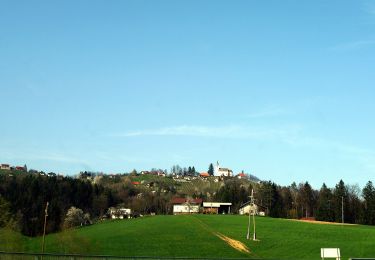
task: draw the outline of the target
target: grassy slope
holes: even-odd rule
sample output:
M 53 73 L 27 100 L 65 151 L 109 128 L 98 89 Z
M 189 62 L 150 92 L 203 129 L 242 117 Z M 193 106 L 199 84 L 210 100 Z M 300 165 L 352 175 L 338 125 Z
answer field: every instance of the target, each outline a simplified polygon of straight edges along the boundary
M 199 257 L 252 257 L 282 259 L 320 259 L 320 247 L 340 247 L 343 259 L 351 257 L 375 257 L 375 227 L 363 226 L 345 226 L 312 224 L 280 219 L 262 218 L 257 218 L 257 234 L 260 242 L 246 241 L 247 216 L 223 216 L 195 215 L 193 216 L 163 216 L 149 217 L 127 221 L 110 221 L 88 227 L 81 228 L 47 236 L 46 243 L 46 252 L 53 252 L 120 255 L 127 256 L 176 256 Z M 215 232 L 220 232 L 225 235 L 245 243 L 250 249 L 253 254 L 249 255 L 238 252 L 214 235 Z M 29 239 L 11 232 L 13 240 L 23 244 L 23 250 L 36 252 L 40 251 L 41 238 Z M 0 250 L 4 250 L 3 243 L 0 243 Z M 0 242 L 4 235 L 1 229 Z
M 21 252 L 26 250 L 25 247 L 31 239 L 22 235 L 21 234 L 6 228 L 0 228 L 0 251 L 8 251 Z
M 263 218 L 257 218 L 257 236 L 260 241 L 258 242 L 251 241 L 247 242 L 255 257 L 283 259 L 318 259 L 320 256 L 320 248 L 325 247 L 336 247 L 340 248 L 343 259 L 351 257 L 375 257 L 375 227 L 365 226 L 345 226 L 304 223 L 281 219 Z M 199 216 L 202 220 L 219 231 L 233 238 L 246 243 L 244 238 L 246 231 L 246 227 L 243 216 L 233 216 L 209 219 L 209 216 Z
M 81 253 L 129 256 L 178 256 L 201 257 L 219 256 L 226 257 L 246 257 L 246 255 L 231 249 L 222 240 L 208 232 L 202 232 L 202 226 L 196 223 L 196 219 L 189 216 L 159 216 L 155 217 L 147 217 L 140 219 L 117 221 L 110 221 L 88 227 L 50 235 L 46 238 L 46 251 L 50 252 Z M 28 247 L 29 251 L 39 250 L 41 238 L 36 238 Z

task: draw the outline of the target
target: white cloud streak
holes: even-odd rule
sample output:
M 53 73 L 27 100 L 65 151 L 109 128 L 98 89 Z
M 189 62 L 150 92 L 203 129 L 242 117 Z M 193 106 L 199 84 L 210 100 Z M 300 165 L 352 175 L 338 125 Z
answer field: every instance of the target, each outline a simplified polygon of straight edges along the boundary
M 263 128 L 247 127 L 236 125 L 232 125 L 220 127 L 199 126 L 195 126 L 183 125 L 184 126 L 167 127 L 156 129 L 141 130 L 119 134 L 113 134 L 112 137 L 128 137 L 151 136 L 186 136 L 199 137 L 222 138 L 230 138 L 253 139 L 267 139 L 278 138 L 298 132 L 299 130 L 298 126 L 290 126 L 275 128 Z
M 197 126 L 192 126 L 184 125 L 182 126 L 168 127 L 157 129 L 153 129 L 143 130 L 112 135 L 114 137 L 132 138 L 148 136 L 186 136 L 206 138 L 237 139 L 264 141 L 274 141 L 284 143 L 291 146 L 298 147 L 308 147 L 317 149 L 322 151 L 331 151 L 335 153 L 346 155 L 358 162 L 363 166 L 366 171 L 371 172 L 375 172 L 375 155 L 374 151 L 345 143 L 321 138 L 310 137 L 303 134 L 302 127 L 297 125 L 291 125 L 287 126 L 270 128 L 250 127 L 235 125 L 219 127 Z

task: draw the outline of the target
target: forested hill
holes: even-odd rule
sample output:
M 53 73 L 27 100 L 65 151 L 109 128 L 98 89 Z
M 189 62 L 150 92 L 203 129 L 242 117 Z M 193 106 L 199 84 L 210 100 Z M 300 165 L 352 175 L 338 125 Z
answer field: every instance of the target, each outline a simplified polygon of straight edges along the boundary
M 215 177 L 202 178 L 198 177 L 175 178 L 162 176 L 132 174 L 67 177 L 36 172 L 8 171 L 0 171 L 0 222 L 0 226 L 8 226 L 30 236 L 40 235 L 43 230 L 44 214 L 46 205 L 49 201 L 47 229 L 47 233 L 55 232 L 67 227 L 66 219 L 68 210 L 72 207 L 79 208 L 85 215 L 85 220 L 80 223 L 92 223 L 105 217 L 109 207 L 124 207 L 132 209 L 133 215 L 160 214 L 172 214 L 171 198 L 176 197 L 182 197 L 201 198 L 206 201 L 232 202 L 232 212 L 236 213 L 241 205 L 247 201 L 252 188 L 255 192 L 256 203 L 266 208 L 267 213 L 272 217 L 295 218 L 312 217 L 318 220 L 342 222 L 342 206 L 344 210 L 344 222 L 353 223 L 375 224 L 375 189 L 370 181 L 362 190 L 357 186 L 347 185 L 341 180 L 334 188 L 328 188 L 324 183 L 320 190 L 313 189 L 308 182 L 286 186 L 280 186 L 270 181 L 266 182 L 254 182 L 247 179 L 230 178 L 219 179 Z
M 110 207 L 124 207 L 131 208 L 135 215 L 143 215 L 152 213 L 159 214 L 171 214 L 172 210 L 171 199 L 176 196 L 187 197 L 198 197 L 209 200 L 232 201 L 236 209 L 243 203 L 247 201 L 249 181 L 245 180 L 236 180 L 218 181 L 213 178 L 204 179 L 196 178 L 192 180 L 181 179 L 175 180 L 171 177 L 143 175 L 103 175 L 90 178 L 86 176 L 74 177 L 66 177 L 53 174 L 37 173 L 29 173 L 18 171 L 0 171 L 0 205 L 2 212 L 8 212 L 0 217 L 0 226 L 8 225 L 24 234 L 31 236 L 39 235 L 43 232 L 44 215 L 46 203 L 49 202 L 48 212 L 47 233 L 59 231 L 64 228 L 64 220 L 69 208 L 74 207 L 81 209 L 84 213 L 88 213 L 90 217 L 90 223 L 100 219 L 105 215 Z

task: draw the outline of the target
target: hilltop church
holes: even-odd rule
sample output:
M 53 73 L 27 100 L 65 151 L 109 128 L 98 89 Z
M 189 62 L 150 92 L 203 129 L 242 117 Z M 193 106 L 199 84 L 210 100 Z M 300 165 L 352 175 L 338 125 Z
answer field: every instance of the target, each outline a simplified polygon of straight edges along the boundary
M 215 168 L 215 176 L 227 177 L 231 177 L 233 176 L 233 172 L 232 170 L 228 168 L 224 168 L 220 167 L 218 160 Z

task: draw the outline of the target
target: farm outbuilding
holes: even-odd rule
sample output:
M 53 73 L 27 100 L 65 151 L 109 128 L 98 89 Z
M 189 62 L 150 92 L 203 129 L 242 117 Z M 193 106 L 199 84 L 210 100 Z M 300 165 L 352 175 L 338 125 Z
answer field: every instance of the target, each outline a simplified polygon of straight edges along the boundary
M 203 213 L 208 214 L 227 214 L 231 213 L 231 209 L 232 203 L 216 202 L 203 202 Z

